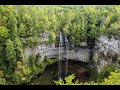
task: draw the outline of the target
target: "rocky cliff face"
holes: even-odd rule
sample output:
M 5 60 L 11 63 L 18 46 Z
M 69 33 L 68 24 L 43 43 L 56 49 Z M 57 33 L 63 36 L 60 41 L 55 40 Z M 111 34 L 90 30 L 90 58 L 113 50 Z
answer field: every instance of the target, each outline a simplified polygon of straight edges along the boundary
M 109 39 L 105 36 L 101 36 L 100 39 L 99 37 L 97 42 L 96 40 L 96 46 L 99 48 L 96 50 L 94 50 L 94 53 L 93 58 L 97 67 L 99 73 L 103 68 L 104 66 L 110 63 L 115 63 L 117 59 L 117 58 L 120 54 L 120 40 L 117 39 L 117 40 L 113 37 L 110 39 Z M 54 44 L 50 45 L 41 45 L 37 46 L 32 49 L 30 48 L 26 48 L 25 51 L 25 55 L 28 56 L 32 54 L 33 52 L 36 56 L 37 55 L 41 58 L 39 63 L 44 60 L 45 57 L 50 58 L 59 58 L 59 48 L 54 46 L 56 45 Z M 63 58 L 72 59 L 72 60 L 76 60 L 84 62 L 89 62 L 89 54 L 90 50 L 88 49 L 83 49 L 75 47 L 71 49 L 65 51 L 63 47 L 62 50 L 62 54 Z
M 26 48 L 25 51 L 25 55 L 28 56 L 32 54 L 33 53 L 36 55 L 40 54 L 38 55 L 42 57 L 41 58 L 46 56 L 46 58 L 59 58 L 59 47 L 55 47 L 54 43 L 53 45 L 48 46 L 44 45 L 40 45 L 33 48 L 34 49 L 28 48 Z M 72 60 L 76 60 L 84 62 L 88 62 L 89 58 L 89 51 L 91 50 L 87 49 L 75 48 L 69 50 L 69 49 L 65 51 L 65 49 L 64 48 L 60 49 L 63 51 L 61 51 L 62 55 L 62 58 L 71 59 Z
M 100 48 L 98 50 L 94 52 L 94 59 L 97 65 L 98 71 L 99 73 L 103 68 L 104 66 L 110 63 L 115 63 L 117 59 L 117 58 L 120 54 L 120 40 L 116 39 L 113 37 L 110 39 L 105 36 L 101 36 L 96 43 L 98 48 Z

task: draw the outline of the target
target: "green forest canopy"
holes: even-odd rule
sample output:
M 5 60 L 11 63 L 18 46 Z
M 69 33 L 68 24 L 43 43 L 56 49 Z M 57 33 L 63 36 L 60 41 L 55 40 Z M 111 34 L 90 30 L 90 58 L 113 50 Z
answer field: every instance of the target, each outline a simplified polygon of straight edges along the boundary
M 78 45 L 82 42 L 86 40 L 87 32 L 87 30 L 90 30 L 90 35 L 89 33 L 90 38 L 98 37 L 101 35 L 106 35 L 110 37 L 110 36 L 114 35 L 114 36 L 119 38 L 120 36 L 120 6 L 118 5 L 75 5 L 77 6 L 71 5 L 20 5 L 0 5 L 0 71 L 0 78 L 4 77 L 5 79 L 3 80 L 4 82 L 6 78 L 8 81 L 13 81 L 18 80 L 15 82 L 22 82 L 21 80 L 25 81 L 25 76 L 30 74 L 30 67 L 29 64 L 31 63 L 27 63 L 29 67 L 22 67 L 24 58 L 25 58 L 24 53 L 24 48 L 26 47 L 30 47 L 32 48 L 37 45 L 40 44 L 39 38 L 42 37 L 42 33 L 46 32 L 50 32 L 49 40 L 48 44 L 56 43 L 56 38 L 58 38 L 59 34 L 60 31 L 64 32 L 69 38 L 69 41 L 71 44 Z M 14 78 L 14 75 L 22 75 L 18 77 Z M 22 69 L 23 71 L 27 70 L 27 72 L 23 72 L 24 74 L 19 74 L 22 73 Z M 15 68 L 17 68 L 21 70 L 17 71 L 15 70 L 19 70 Z M 34 67 L 35 69 L 35 65 L 33 65 Z M 22 77 L 22 79 L 18 78 Z

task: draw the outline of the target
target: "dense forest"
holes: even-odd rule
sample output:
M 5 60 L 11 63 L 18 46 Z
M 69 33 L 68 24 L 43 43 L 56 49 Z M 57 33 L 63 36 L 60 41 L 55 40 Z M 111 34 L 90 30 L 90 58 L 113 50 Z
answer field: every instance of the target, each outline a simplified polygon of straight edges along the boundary
M 109 37 L 109 38 L 114 35 L 116 39 L 120 37 L 120 6 L 118 5 L 90 5 L 92 6 L 87 5 L 87 6 L 83 5 L 79 6 L 79 5 L 74 6 L 74 5 L 43 5 L 0 5 L 0 84 L 11 84 L 9 85 L 17 84 L 21 84 L 29 82 L 34 76 L 43 71 L 47 64 L 54 62 L 52 59 L 39 65 L 33 53 L 26 61 L 26 57 L 24 54 L 24 50 L 27 46 L 28 47 L 34 48 L 36 46 L 44 43 L 44 44 L 48 45 L 59 42 L 58 41 L 59 33 L 64 32 L 67 36 L 69 39 L 70 44 L 72 44 L 78 46 L 81 44 L 79 43 L 86 41 L 87 37 L 93 38 L 97 38 L 101 35 L 105 35 Z M 49 35 L 49 41 L 43 40 L 43 33 L 48 31 Z M 88 35 L 87 30 L 91 30 L 89 34 Z M 116 78 L 118 78 L 117 75 Z M 112 73 L 113 74 L 116 72 Z M 118 75 L 119 77 L 119 72 Z

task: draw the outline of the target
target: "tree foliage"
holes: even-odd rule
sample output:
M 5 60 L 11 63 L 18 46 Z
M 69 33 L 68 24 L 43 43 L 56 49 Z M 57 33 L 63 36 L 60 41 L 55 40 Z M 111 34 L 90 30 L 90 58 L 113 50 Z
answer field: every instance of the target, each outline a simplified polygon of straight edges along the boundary
M 22 61 L 23 59 L 23 45 L 20 40 L 19 38 L 15 38 L 14 44 L 15 46 L 16 55 L 17 59 L 18 60 Z
M 29 70 L 27 66 L 31 69 L 32 66 L 34 66 L 33 70 L 37 67 L 35 63 L 37 63 L 32 60 L 28 60 L 31 62 L 26 63 L 24 62 L 28 62 L 23 59 L 27 58 L 24 55 L 24 49 L 27 47 L 33 48 L 38 45 L 42 43 L 43 44 L 51 44 L 55 43 L 56 44 L 58 43 L 59 33 L 63 32 L 67 35 L 69 43 L 75 45 L 79 46 L 81 42 L 85 42 L 88 37 L 92 39 L 93 38 L 97 38 L 101 35 L 105 35 L 109 37 L 113 36 L 119 39 L 120 35 L 120 6 L 118 5 L 101 5 L 84 6 L 76 5 L 78 6 L 70 5 L 71 6 L 65 5 L 53 5 L 4 5 L 0 5 L 0 68 L 4 73 L 5 78 L 9 80 L 14 79 L 14 75 L 16 75 L 15 80 L 17 83 L 26 81 L 32 77 L 33 76 L 27 77 L 29 78 L 25 77 L 28 75 Z M 24 70 L 16 70 L 16 65 L 18 61 L 22 62 L 25 65 Z M 49 33 L 48 37 L 44 35 L 44 36 L 42 35 L 46 32 L 50 32 Z M 2 82 L 6 82 L 6 80 L 2 78 L 3 79 L 0 79 Z M 13 78 L 9 77 L 9 75 L 13 75 Z M 102 77 L 104 77 L 103 72 L 101 76 Z M 44 37 L 48 39 L 43 40 Z M 31 65 L 31 63 L 34 63 L 35 65 Z M 40 67 L 43 69 L 44 65 Z M 108 72 L 110 73 L 109 69 Z M 35 73 L 34 71 L 32 72 Z M 12 73 L 15 72 L 14 74 Z
M 12 42 L 9 38 L 6 42 L 6 50 L 5 48 L 6 52 L 6 57 L 8 64 L 9 71 L 12 72 L 14 71 L 16 64 L 16 54 L 14 45 L 13 40 Z
M 0 42 L 2 42 L 2 43 L 7 39 L 9 34 L 8 33 L 8 29 L 6 27 L 2 26 L 0 26 Z
M 75 78 L 74 74 L 70 75 L 69 76 L 65 78 L 66 82 L 65 84 L 62 78 L 62 80 L 54 81 L 56 85 L 120 85 L 120 78 L 119 80 L 120 76 L 120 72 L 116 70 L 116 71 L 110 73 L 110 75 L 106 78 L 104 78 L 102 82 L 97 82 L 93 81 L 82 83 L 84 82 L 80 83 L 77 81 L 74 83 L 73 80 Z

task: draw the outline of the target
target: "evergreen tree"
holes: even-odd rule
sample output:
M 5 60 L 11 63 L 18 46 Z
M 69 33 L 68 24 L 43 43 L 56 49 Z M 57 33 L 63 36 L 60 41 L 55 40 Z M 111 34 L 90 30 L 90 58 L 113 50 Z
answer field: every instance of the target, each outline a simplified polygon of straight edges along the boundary
M 6 59 L 8 62 L 8 68 L 9 72 L 13 72 L 15 68 L 16 64 L 16 54 L 14 45 L 13 40 L 12 42 L 9 38 L 6 42 L 6 50 L 5 48 L 6 52 Z
M 19 38 L 15 38 L 14 44 L 15 46 L 16 56 L 18 62 L 18 60 L 21 61 L 23 60 L 23 46 Z

